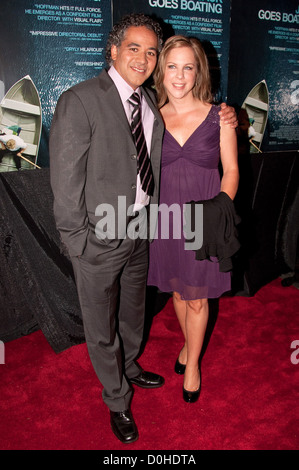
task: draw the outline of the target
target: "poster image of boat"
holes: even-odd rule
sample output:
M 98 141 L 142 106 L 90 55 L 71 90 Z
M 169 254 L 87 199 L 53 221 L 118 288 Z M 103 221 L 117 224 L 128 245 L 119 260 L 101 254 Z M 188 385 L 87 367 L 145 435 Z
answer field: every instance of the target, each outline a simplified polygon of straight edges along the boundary
M 264 135 L 268 119 L 269 105 L 269 94 L 266 81 L 262 80 L 254 86 L 245 99 L 241 107 L 244 112 L 243 117 L 248 123 L 248 137 L 250 145 L 249 149 L 251 153 L 257 153 L 262 151 L 260 150 Z
M 15 83 L 7 92 L 0 103 L 0 130 L 3 137 L 0 139 L 2 147 L 0 159 L 0 171 L 15 171 L 21 169 L 34 169 L 38 167 L 37 160 L 41 134 L 42 122 L 42 112 L 40 100 L 38 92 L 30 76 L 26 75 Z M 10 148 L 7 144 L 12 142 L 14 143 Z

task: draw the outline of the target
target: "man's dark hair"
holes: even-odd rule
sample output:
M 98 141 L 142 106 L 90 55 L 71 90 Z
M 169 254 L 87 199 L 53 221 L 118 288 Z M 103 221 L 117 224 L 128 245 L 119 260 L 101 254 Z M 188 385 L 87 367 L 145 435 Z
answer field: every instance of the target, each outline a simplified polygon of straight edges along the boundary
M 106 60 L 108 65 L 112 65 L 111 52 L 111 48 L 114 44 L 118 49 L 124 39 L 126 31 L 131 27 L 135 27 L 144 26 L 153 31 L 157 35 L 158 41 L 158 53 L 161 50 L 163 42 L 163 36 L 162 29 L 159 23 L 148 16 L 140 13 L 133 14 L 127 15 L 121 19 L 119 23 L 115 24 L 110 33 L 109 34 L 106 47 Z

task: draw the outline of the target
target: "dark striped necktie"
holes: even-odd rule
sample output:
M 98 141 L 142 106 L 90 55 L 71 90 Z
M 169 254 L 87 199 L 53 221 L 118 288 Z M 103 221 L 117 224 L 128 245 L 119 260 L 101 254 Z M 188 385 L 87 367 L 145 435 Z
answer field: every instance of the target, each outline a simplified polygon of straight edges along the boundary
M 129 99 L 129 103 L 134 107 L 132 114 L 131 130 L 135 143 L 137 150 L 137 170 L 140 176 L 141 184 L 143 191 L 150 196 L 153 194 L 154 184 L 153 176 L 152 171 L 150 159 L 148 154 L 146 142 L 143 130 L 141 115 L 141 107 L 140 98 L 138 93 L 133 93 Z

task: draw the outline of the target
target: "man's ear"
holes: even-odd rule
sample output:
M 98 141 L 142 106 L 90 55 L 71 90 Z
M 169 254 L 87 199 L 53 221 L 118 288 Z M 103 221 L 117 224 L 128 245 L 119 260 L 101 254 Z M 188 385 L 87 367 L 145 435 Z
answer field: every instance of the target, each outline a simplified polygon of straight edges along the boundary
M 117 49 L 116 45 L 112 45 L 111 48 L 111 58 L 114 62 L 116 60 L 117 56 Z

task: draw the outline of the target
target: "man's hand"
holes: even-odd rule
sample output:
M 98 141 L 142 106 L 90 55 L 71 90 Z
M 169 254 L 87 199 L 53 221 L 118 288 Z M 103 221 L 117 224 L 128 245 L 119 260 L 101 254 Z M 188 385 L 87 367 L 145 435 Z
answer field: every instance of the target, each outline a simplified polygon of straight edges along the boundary
M 224 123 L 225 124 L 229 124 L 231 128 L 237 128 L 238 126 L 238 121 L 235 109 L 233 107 L 229 106 L 225 103 L 223 103 L 219 106 L 221 106 L 221 111 L 219 112 L 220 118 Z

